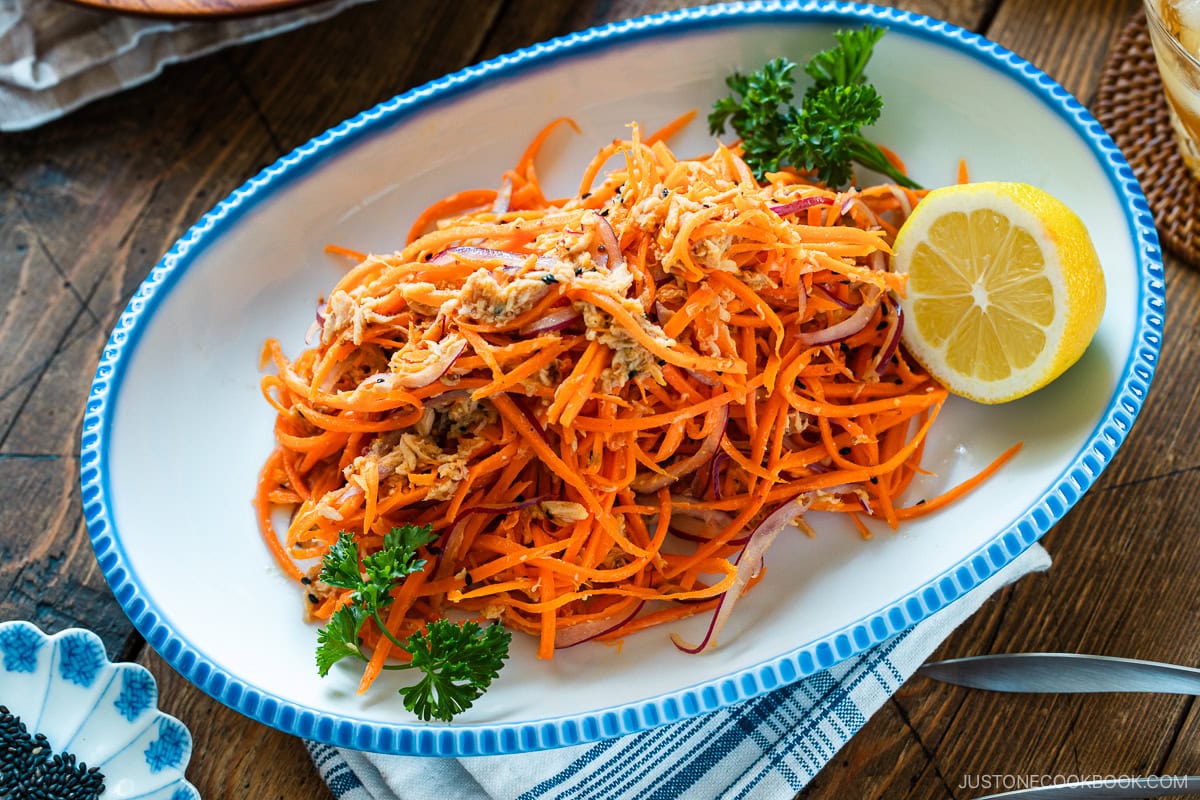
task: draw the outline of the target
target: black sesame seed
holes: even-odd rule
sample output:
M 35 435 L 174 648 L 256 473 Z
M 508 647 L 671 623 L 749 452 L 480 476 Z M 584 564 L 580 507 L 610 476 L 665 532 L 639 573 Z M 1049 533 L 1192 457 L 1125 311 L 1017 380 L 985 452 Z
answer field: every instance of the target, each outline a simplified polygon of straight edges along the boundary
M 318 597 L 312 593 L 307 594 L 308 601 L 312 604 L 316 604 L 318 601 Z
M 300 582 L 304 585 L 306 585 L 306 586 L 311 584 L 311 579 L 307 577 L 302 577 Z
M 0 705 L 0 797 L 34 800 L 96 800 L 104 790 L 104 775 L 96 768 L 89 768 L 71 753 L 55 754 L 46 737 L 42 734 L 30 735 L 23 722 L 6 707 Z

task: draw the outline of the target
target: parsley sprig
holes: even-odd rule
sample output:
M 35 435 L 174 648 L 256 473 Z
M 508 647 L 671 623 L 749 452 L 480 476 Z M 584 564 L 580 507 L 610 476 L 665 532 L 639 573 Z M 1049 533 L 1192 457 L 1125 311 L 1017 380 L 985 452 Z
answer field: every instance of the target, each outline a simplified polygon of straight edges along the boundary
M 419 669 L 425 674 L 416 685 L 400 689 L 405 707 L 426 721 L 435 718 L 446 721 L 467 708 L 486 690 L 506 660 L 511 634 L 498 624 L 484 628 L 472 621 L 457 623 L 443 619 L 429 623 L 426 631 L 417 631 L 404 642 L 395 638 L 385 624 L 382 614 L 393 602 L 392 590 L 408 576 L 424 569 L 426 561 L 418 557 L 418 549 L 436 540 L 431 527 L 406 525 L 386 533 L 380 550 L 361 559 L 353 535 L 343 532 L 324 557 L 318 579 L 331 586 L 351 590 L 348 603 L 333 614 L 325 627 L 319 630 L 316 662 L 319 674 L 324 678 L 335 664 L 347 657 L 369 660 L 361 646 L 361 630 L 368 620 L 373 620 L 378 630 L 398 647 L 412 655 L 412 663 L 385 667 L 391 669 Z
M 424 675 L 416 685 L 399 689 L 406 708 L 424 720 L 435 718 L 449 722 L 454 715 L 470 707 L 497 676 L 507 656 L 511 633 L 498 624 L 492 624 L 484 628 L 472 620 L 458 624 L 442 619 L 430 623 L 425 632 L 418 631 L 410 637 L 404 649 L 412 655 L 412 661 L 402 668 L 420 670 Z
M 851 180 L 855 162 L 909 188 L 921 188 L 889 161 L 880 148 L 862 135 L 859 129 L 876 123 L 882 110 L 883 100 L 864 74 L 875 45 L 885 33 L 883 28 L 868 25 L 859 31 L 838 31 L 834 34 L 839 46 L 815 54 L 803 70 L 812 79 L 798 108 L 794 106 L 794 63 L 784 58 L 774 59 L 752 74 L 733 73 L 725 82 L 734 93 L 717 101 L 708 117 L 711 133 L 719 134 L 728 126 L 742 139 L 744 159 L 758 178 L 788 165 L 810 172 L 829 186 L 843 186 Z

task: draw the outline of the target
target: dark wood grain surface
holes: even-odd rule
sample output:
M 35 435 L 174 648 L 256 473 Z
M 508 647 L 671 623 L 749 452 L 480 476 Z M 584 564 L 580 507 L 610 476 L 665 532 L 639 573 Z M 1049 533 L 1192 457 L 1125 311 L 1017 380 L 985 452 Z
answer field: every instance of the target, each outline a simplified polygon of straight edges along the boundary
M 209 699 L 175 674 L 136 635 L 99 573 L 84 529 L 77 480 L 80 419 L 92 372 L 108 332 L 139 282 L 189 224 L 262 167 L 346 117 L 420 83 L 517 47 L 608 21 L 691 4 L 669 0 L 459 0 L 376 0 L 323 23 L 170 68 L 157 79 L 30 132 L 0 136 L 0 484 L 0 619 L 28 618 L 50 632 L 78 624 L 97 631 L 114 657 L 146 663 L 161 683 L 163 708 L 188 724 L 197 742 L 188 775 L 206 798 L 329 798 L 298 740 L 250 721 Z M 1167 257 L 1167 331 L 1157 376 L 1135 430 L 1099 482 L 1043 541 L 1055 559 L 1054 567 L 1000 593 L 943 644 L 935 656 L 949 657 L 999 651 L 1066 650 L 1200 664 L 1200 503 L 1200 431 L 1193 416 L 1200 370 L 1200 274 Z M 983 793 L 964 786 L 979 775 L 1200 773 L 1200 712 L 1192 698 L 1159 696 L 1007 696 L 967 691 L 913 678 L 800 795 L 807 798 L 969 798 Z M 985 34 L 1048 72 L 1085 103 L 1094 95 L 1110 45 L 1139 4 L 1136 0 L 912 0 L 899 4 Z

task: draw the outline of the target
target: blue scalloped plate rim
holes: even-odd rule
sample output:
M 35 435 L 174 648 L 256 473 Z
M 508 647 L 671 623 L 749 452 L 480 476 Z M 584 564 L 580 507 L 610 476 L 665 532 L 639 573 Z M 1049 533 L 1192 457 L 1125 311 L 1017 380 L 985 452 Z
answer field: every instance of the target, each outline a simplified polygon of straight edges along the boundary
M 547 41 L 461 70 L 392 98 L 326 131 L 264 169 L 203 216 L 154 267 L 119 319 L 102 354 L 86 406 L 81 446 L 81 484 L 85 517 L 98 562 L 117 599 L 138 630 L 165 660 L 204 692 L 248 717 L 291 734 L 338 746 L 378 752 L 431 756 L 461 756 L 530 752 L 625 735 L 728 706 L 755 697 L 829 667 L 914 626 L 996 573 L 1045 534 L 1098 478 L 1128 434 L 1148 392 L 1161 346 L 1165 308 L 1164 276 L 1161 252 L 1151 213 L 1132 170 L 1108 134 L 1070 93 L 1027 61 L 990 40 L 946 22 L 910 12 L 862 4 L 811 1 L 728 4 L 672 11 L 609 24 Z M 374 131 L 395 124 L 427 105 L 499 79 L 608 46 L 657 36 L 689 33 L 713 27 L 774 21 L 873 22 L 952 47 L 1014 78 L 1070 124 L 1097 156 L 1120 200 L 1138 261 L 1137 320 L 1133 343 L 1112 400 L 1074 460 L 1033 505 L 983 547 L 922 586 L 868 616 L 766 663 L 642 702 L 585 713 L 523 723 L 443 726 L 379 722 L 316 712 L 256 689 L 224 671 L 165 621 L 132 572 L 111 521 L 106 456 L 116 390 L 121 381 L 125 355 L 134 349 L 145 319 L 204 247 L 271 193 Z

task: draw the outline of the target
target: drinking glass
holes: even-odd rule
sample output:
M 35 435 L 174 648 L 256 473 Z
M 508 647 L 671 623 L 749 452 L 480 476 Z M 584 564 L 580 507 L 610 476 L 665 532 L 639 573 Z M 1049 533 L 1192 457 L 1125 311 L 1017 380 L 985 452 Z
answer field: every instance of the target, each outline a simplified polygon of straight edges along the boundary
M 1171 122 L 1185 162 L 1195 177 L 1200 181 L 1200 0 L 1143 0 L 1151 39 L 1169 108 Z

